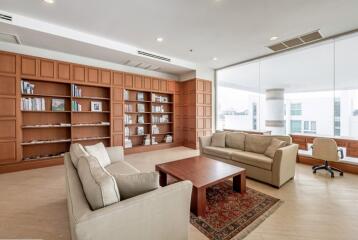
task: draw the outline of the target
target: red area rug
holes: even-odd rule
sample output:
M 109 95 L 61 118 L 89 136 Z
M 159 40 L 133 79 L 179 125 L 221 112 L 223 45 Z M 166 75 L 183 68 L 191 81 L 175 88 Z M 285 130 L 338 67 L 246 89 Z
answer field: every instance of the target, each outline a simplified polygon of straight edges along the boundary
M 261 223 L 271 214 L 277 209 L 281 202 L 280 200 L 250 188 L 247 188 L 247 193 L 242 195 L 232 191 L 232 181 L 227 181 L 218 184 L 207 189 L 207 205 L 205 217 L 198 217 L 191 213 L 191 224 L 193 225 L 210 239 L 215 240 L 243 239 L 246 236 Z

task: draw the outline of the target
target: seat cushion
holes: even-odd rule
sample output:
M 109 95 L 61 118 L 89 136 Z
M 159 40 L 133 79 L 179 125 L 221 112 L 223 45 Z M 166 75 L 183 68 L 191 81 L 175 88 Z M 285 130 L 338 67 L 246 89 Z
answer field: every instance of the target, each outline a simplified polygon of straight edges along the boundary
M 232 153 L 232 160 L 243 163 L 249 165 L 268 170 L 271 170 L 272 168 L 272 164 L 273 160 L 265 155 L 251 152 L 247 152 L 241 151 L 243 152 L 237 152 L 237 151 Z
M 203 152 L 206 154 L 216 156 L 222 158 L 231 159 L 231 154 L 234 152 L 240 152 L 241 150 L 234 149 L 230 148 L 225 148 L 217 147 L 207 146 L 203 148 Z
M 103 168 L 111 164 L 111 161 L 104 145 L 102 142 L 101 142 L 94 145 L 85 146 L 85 148 L 88 153 L 89 154 L 97 158 L 97 159 Z
M 225 138 L 226 144 L 226 146 L 232 148 L 241 150 L 245 150 L 245 139 L 246 135 L 245 133 L 237 132 L 226 133 L 226 140 Z
M 247 134 L 245 140 L 245 151 L 263 154 L 271 143 L 272 138 L 271 136 L 267 136 L 254 134 Z
M 141 172 L 134 167 L 128 163 L 124 161 L 119 161 L 117 162 L 116 162 L 107 166 L 106 169 L 109 173 L 113 175 L 122 174 L 132 174 Z
M 115 175 L 114 174 L 121 197 L 122 200 L 137 196 L 138 195 L 157 189 L 159 186 L 159 173 L 157 172 L 141 172 L 143 173 L 125 174 L 119 174 Z
M 288 144 L 284 141 L 282 141 L 278 139 L 274 138 L 273 137 L 270 145 L 269 145 L 264 154 L 265 155 L 273 159 L 276 151 L 280 148 L 283 147 L 284 147 Z
M 72 143 L 70 147 L 70 154 L 71 160 L 76 169 L 77 168 L 78 162 L 80 158 L 80 157 L 84 156 L 86 157 L 90 155 L 86 152 L 86 151 L 81 144 L 77 143 Z
M 216 147 L 218 147 L 225 148 L 225 144 L 226 132 L 222 132 L 218 133 L 214 133 L 212 136 L 211 141 L 211 146 Z
M 97 159 L 90 155 L 86 157 L 84 155 L 79 159 L 77 171 L 82 184 L 82 185 L 86 198 L 90 205 L 92 210 L 96 210 L 120 201 L 120 197 L 117 185 L 115 179 L 106 169 L 102 167 Z

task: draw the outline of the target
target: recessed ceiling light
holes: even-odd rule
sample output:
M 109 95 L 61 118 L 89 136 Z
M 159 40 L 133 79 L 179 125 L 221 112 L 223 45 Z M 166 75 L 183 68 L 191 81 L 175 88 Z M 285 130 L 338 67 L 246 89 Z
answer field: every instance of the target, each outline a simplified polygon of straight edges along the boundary
M 269 39 L 272 41 L 276 40 L 280 37 L 274 36 Z
M 47 3 L 52 4 L 56 1 L 53 0 L 42 0 Z
M 161 37 L 157 37 L 156 41 L 157 39 L 157 42 L 163 42 L 164 39 Z
M 217 61 L 219 59 L 217 57 L 213 57 L 213 61 Z

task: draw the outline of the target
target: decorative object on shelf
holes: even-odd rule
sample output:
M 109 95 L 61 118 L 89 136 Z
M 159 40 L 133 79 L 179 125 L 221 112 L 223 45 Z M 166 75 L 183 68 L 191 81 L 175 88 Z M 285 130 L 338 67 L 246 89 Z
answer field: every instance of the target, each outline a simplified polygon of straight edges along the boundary
M 98 101 L 91 101 L 91 111 L 96 112 L 102 112 L 102 102 Z
M 125 127 L 125 137 L 131 136 L 130 135 L 130 128 L 129 127 Z
M 158 144 L 158 142 L 156 142 L 156 137 L 154 136 L 153 135 L 151 139 L 152 141 L 152 145 Z
M 152 125 L 152 134 L 159 134 L 160 132 L 160 130 L 158 126 L 156 125 Z
M 137 106 L 137 112 L 145 112 L 145 105 L 141 103 L 138 103 Z
M 72 96 L 76 97 L 80 97 L 82 96 L 82 92 L 81 88 L 80 88 L 76 85 L 75 84 L 71 84 L 71 88 Z
M 166 115 L 162 115 L 158 116 L 154 115 L 152 117 L 152 123 L 169 123 L 169 115 L 165 114 Z
M 151 135 L 147 134 L 144 139 L 144 145 L 146 145 L 146 146 L 151 144 L 151 141 L 150 136 Z
M 125 124 L 132 124 L 133 123 L 132 116 L 127 114 L 125 114 L 125 120 L 124 118 Z
M 129 91 L 128 90 L 124 90 L 124 100 L 129 100 Z
M 24 94 L 34 94 L 34 91 L 35 85 L 30 83 L 30 82 L 22 80 L 21 81 L 21 93 Z
M 164 107 L 163 105 L 153 105 L 152 108 L 152 112 L 158 113 L 165 112 Z
M 167 103 L 168 101 L 168 97 L 157 95 L 154 93 L 152 95 L 152 102 L 160 102 Z
M 144 135 L 144 127 L 142 126 L 138 126 L 137 129 L 137 135 Z
M 144 116 L 142 115 L 138 115 L 138 123 L 143 124 L 144 122 Z
M 165 134 L 164 141 L 167 143 L 172 143 L 173 141 L 173 139 L 171 135 L 167 134 L 166 136 Z
M 22 98 L 21 101 L 21 110 L 26 111 L 45 111 L 45 99 L 43 98 Z
M 140 101 L 144 101 L 144 93 L 142 92 L 138 92 L 137 95 L 137 100 Z
M 52 111 L 65 111 L 65 101 L 66 100 L 62 99 L 53 98 L 52 101 Z
M 124 143 L 125 141 L 124 148 L 132 148 L 132 143 L 131 139 L 130 139 L 127 137 L 126 136 Z
M 132 112 L 133 111 L 132 106 L 131 104 L 125 104 L 125 112 Z
M 72 103 L 72 111 L 81 112 L 82 110 L 82 105 L 78 103 L 78 102 L 73 100 Z

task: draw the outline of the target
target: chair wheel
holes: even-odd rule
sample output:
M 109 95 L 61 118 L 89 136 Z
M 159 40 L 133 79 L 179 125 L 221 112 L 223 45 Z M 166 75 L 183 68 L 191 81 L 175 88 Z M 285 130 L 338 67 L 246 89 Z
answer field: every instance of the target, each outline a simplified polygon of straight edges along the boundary
M 316 170 L 314 170 L 313 173 L 316 174 Z
M 334 174 L 331 174 L 331 178 L 334 178 Z
M 316 168 L 314 167 L 316 166 L 312 166 L 312 169 Z
M 344 175 L 342 171 L 340 174 L 340 176 L 343 176 Z

